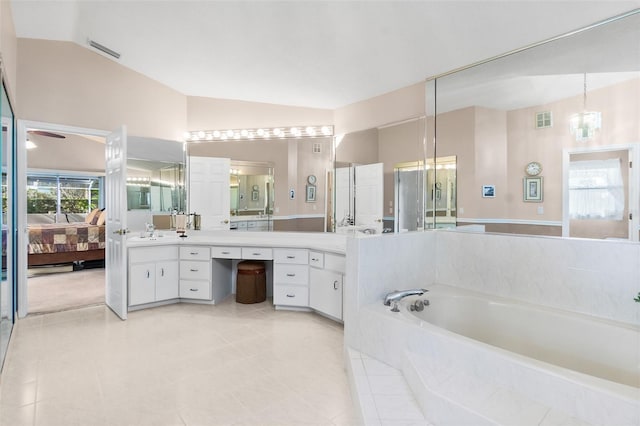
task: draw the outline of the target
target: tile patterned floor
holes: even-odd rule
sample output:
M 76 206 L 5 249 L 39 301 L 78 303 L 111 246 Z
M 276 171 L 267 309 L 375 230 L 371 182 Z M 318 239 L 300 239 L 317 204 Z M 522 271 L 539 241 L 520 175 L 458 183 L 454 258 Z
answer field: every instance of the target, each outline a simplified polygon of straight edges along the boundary
M 315 314 L 274 310 L 269 302 L 255 305 L 238 305 L 231 299 L 217 306 L 186 304 L 177 304 L 130 313 L 129 321 L 120 321 L 106 307 L 95 307 L 25 318 L 16 326 L 0 383 L 0 425 L 159 425 L 348 425 L 357 424 L 344 367 L 342 326 Z

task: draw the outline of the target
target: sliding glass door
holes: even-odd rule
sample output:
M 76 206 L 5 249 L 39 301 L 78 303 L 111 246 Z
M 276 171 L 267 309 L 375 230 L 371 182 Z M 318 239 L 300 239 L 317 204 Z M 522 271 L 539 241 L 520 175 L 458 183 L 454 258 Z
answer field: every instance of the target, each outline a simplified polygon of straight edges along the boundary
M 15 166 L 14 157 L 15 149 L 14 115 L 3 80 L 1 90 L 0 114 L 2 125 L 2 131 L 0 135 L 0 153 L 2 168 L 2 207 L 0 211 L 2 262 L 0 289 L 0 369 L 3 365 L 14 322 L 16 308 L 15 297 L 15 263 L 16 259 L 15 252 L 15 201 Z

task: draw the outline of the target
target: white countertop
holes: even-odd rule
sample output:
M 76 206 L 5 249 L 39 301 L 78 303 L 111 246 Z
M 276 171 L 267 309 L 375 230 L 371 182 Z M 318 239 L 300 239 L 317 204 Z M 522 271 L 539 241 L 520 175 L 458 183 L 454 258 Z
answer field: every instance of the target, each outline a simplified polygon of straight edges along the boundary
M 347 235 L 342 234 L 314 232 L 249 232 L 227 231 L 195 231 L 191 230 L 187 232 L 187 237 L 181 238 L 173 231 L 157 231 L 159 236 L 151 238 L 138 236 L 133 232 L 126 241 L 129 248 L 171 244 L 188 245 L 232 246 L 290 248 L 304 248 L 340 254 L 346 254 Z

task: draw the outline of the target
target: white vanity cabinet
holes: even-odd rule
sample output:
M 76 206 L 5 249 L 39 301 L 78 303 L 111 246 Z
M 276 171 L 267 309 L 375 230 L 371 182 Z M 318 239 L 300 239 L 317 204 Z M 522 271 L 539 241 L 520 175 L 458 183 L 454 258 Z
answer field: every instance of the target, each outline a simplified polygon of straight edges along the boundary
M 343 299 L 343 285 L 345 266 L 345 256 L 322 252 L 310 251 L 309 256 L 310 269 L 309 272 L 309 306 L 315 310 L 338 320 L 342 321 L 343 317 L 342 311 Z
M 180 247 L 180 275 L 179 290 L 180 298 L 212 301 L 211 262 L 211 253 L 209 247 L 187 246 L 185 247 Z
M 129 272 L 128 276 L 129 284 L 128 305 L 133 306 L 173 299 L 177 299 L 179 295 L 178 280 L 179 282 L 178 248 L 174 246 L 163 246 L 161 247 L 150 247 L 130 248 L 128 252 L 129 266 Z
M 274 248 L 273 253 L 273 304 L 277 307 L 304 308 L 308 308 L 309 304 L 309 282 L 308 249 L 300 249 Z

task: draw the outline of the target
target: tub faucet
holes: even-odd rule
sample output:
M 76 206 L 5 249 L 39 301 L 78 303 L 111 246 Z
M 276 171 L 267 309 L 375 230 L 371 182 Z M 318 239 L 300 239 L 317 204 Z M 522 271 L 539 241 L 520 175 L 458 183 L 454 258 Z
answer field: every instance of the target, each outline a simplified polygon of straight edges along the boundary
M 409 296 L 418 295 L 422 295 L 429 291 L 426 289 L 411 289 L 407 290 L 400 290 L 402 291 L 395 290 L 392 292 L 387 294 L 384 299 L 384 306 L 391 306 L 391 303 L 395 304 L 392 310 L 394 312 L 398 312 L 397 303 L 404 298 Z

